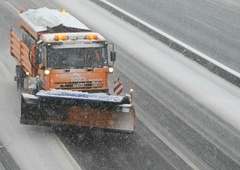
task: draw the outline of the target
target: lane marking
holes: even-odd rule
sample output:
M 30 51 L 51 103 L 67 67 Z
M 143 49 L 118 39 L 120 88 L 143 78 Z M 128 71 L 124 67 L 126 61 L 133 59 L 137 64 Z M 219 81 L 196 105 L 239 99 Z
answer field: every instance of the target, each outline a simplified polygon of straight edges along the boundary
M 13 9 L 14 13 L 14 14 L 18 15 L 19 14 L 19 10 L 16 10 L 18 9 L 14 7 L 11 3 L 7 2 L 5 3 L 12 9 L 11 11 L 10 9 L 11 13 Z
M 2 164 L 0 161 L 0 169 L 2 170 L 6 170 Z
M 59 138 L 54 132 L 52 135 L 55 140 L 55 141 L 48 144 L 52 147 L 51 148 L 57 159 L 60 164 L 67 169 L 71 169 L 73 168 L 75 170 L 82 170 L 82 168 L 80 166 L 73 157 Z M 68 161 L 65 160 L 67 157 Z M 63 153 L 64 153 L 64 155 L 60 154 Z M 71 164 L 68 164 L 69 163 Z
M 177 155 L 193 169 L 195 170 L 199 170 L 199 168 L 189 159 L 183 154 L 182 155 L 181 151 L 177 148 L 166 138 L 156 129 L 151 125 L 152 124 L 148 122 L 142 115 L 138 114 L 137 117 L 140 121 L 144 123 L 147 128 L 161 140 Z
M 240 78 L 240 73 L 239 73 L 236 71 L 215 60 L 206 55 L 199 51 L 193 48 L 179 40 L 166 33 L 155 27 L 144 21 L 129 13 L 111 3 L 106 0 L 100 0 L 101 2 L 106 4 L 107 5 L 124 14 L 128 16 L 134 20 L 142 24 L 150 29 L 172 41 L 178 44 L 201 57 L 206 60 L 210 62 L 228 72 L 234 75 L 235 76 Z
M 197 22 L 210 28 L 214 29 L 215 31 L 219 31 L 220 29 L 213 26 L 209 24 L 194 17 L 189 15 L 185 15 L 188 17 L 196 22 Z
M 6 144 L 2 145 L 0 145 L 0 148 L 2 148 L 6 147 L 15 141 L 17 139 L 15 139 L 10 142 Z

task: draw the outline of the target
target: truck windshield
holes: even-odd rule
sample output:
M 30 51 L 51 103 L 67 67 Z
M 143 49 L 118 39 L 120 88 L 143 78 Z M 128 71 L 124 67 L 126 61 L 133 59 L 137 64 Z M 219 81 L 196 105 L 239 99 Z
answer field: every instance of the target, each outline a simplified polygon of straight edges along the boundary
M 54 69 L 74 68 L 76 69 L 80 68 L 93 67 L 101 68 L 102 67 L 107 66 L 108 62 L 107 51 L 107 49 L 103 47 L 98 47 L 96 48 L 48 48 L 47 52 L 48 58 L 48 67 Z

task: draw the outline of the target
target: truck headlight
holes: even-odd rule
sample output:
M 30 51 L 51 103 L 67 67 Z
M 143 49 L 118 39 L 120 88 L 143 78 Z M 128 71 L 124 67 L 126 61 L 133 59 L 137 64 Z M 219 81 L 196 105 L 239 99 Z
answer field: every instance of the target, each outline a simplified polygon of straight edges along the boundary
M 115 68 L 109 67 L 109 69 L 108 69 L 110 73 L 113 73 L 114 69 Z
M 132 88 L 129 89 L 130 93 L 133 93 L 134 89 Z
M 45 75 L 49 75 L 50 74 L 50 70 L 45 70 L 44 73 Z

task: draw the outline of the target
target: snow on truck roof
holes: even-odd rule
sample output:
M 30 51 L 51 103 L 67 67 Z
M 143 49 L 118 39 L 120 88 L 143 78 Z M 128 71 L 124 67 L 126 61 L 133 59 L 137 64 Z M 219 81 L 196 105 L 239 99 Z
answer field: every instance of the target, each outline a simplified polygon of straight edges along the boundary
M 64 27 L 76 28 L 82 30 L 90 31 L 90 29 L 74 17 L 68 13 L 66 12 L 61 12 L 57 10 L 45 8 L 34 9 L 30 9 L 23 13 L 19 14 L 19 18 L 21 19 L 33 29 L 34 31 L 39 32 L 46 31 L 48 27 L 51 28 L 61 25 L 66 26 Z

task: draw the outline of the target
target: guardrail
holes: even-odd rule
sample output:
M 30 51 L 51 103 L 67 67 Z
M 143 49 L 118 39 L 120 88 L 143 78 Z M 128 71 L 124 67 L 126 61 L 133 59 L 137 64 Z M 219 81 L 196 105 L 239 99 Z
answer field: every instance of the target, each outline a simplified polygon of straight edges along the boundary
M 89 0 L 91 1 L 98 5 L 107 10 L 112 14 L 118 17 L 136 27 L 154 38 L 170 47 L 170 48 L 175 50 L 192 60 L 198 63 L 206 68 L 210 71 L 221 77 L 231 83 L 239 87 L 240 87 L 240 73 L 237 72 L 214 60 L 200 52 L 183 43 L 158 29 L 143 21 L 121 9 L 117 7 L 105 0 Z

